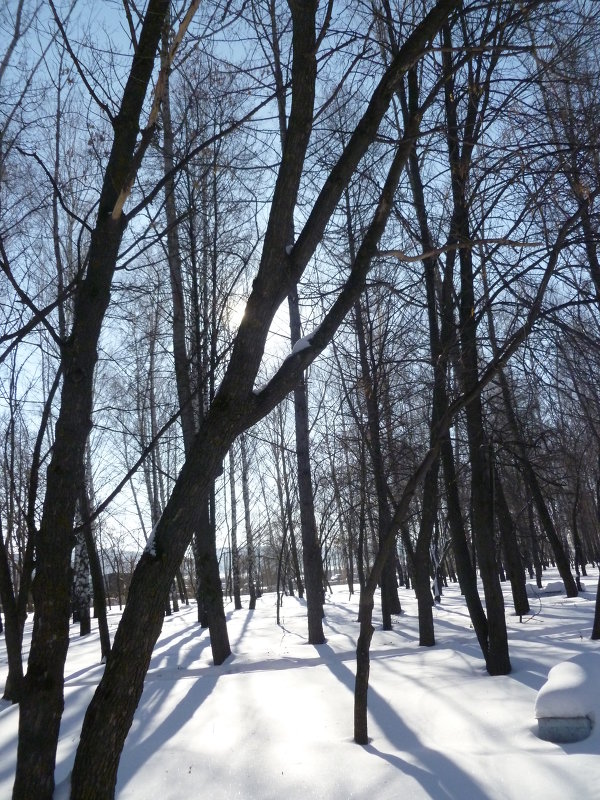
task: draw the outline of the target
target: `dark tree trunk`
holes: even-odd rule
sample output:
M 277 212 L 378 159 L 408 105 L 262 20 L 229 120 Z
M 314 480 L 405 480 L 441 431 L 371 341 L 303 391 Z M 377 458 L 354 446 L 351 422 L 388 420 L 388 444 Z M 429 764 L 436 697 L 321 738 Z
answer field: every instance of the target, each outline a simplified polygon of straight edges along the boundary
M 76 542 L 74 550 L 73 587 L 73 621 L 80 623 L 80 636 L 89 634 L 91 630 L 90 599 L 90 581 L 89 560 L 83 530 L 81 529 L 76 532 Z
M 307 610 L 308 641 L 312 644 L 320 644 L 325 641 L 323 626 L 324 579 L 322 557 L 315 516 L 311 467 L 307 384 L 304 374 L 293 392 L 298 482 L 303 563 Z M 276 16 L 271 12 L 271 39 L 273 76 L 275 81 L 281 148 L 285 149 L 288 133 L 288 123 L 286 109 L 286 88 L 284 84 Z M 292 348 L 301 337 L 301 322 L 297 289 L 296 285 L 288 295 L 288 306 L 290 325 L 290 337 Z M 294 247 L 294 220 L 290 218 L 288 247 Z M 290 537 L 294 537 L 293 526 L 289 526 Z
M 88 273 L 76 301 L 73 336 L 63 348 L 64 377 L 59 416 L 56 425 L 52 459 L 47 472 L 46 495 L 40 530 L 36 540 L 36 573 L 32 587 L 35 609 L 32 640 L 20 717 L 16 776 L 13 797 L 17 800 L 35 797 L 43 800 L 53 797 L 55 754 L 63 708 L 63 679 L 69 632 L 72 534 L 77 494 L 84 479 L 84 451 L 91 423 L 93 373 L 97 358 L 96 347 L 105 310 L 108 303 L 110 285 L 122 232 L 122 220 L 113 220 L 100 203 L 102 214 L 91 237 Z
M 489 674 L 507 674 L 511 669 L 509 655 L 503 596 L 498 574 L 491 507 L 492 493 L 489 465 L 486 458 L 487 444 L 484 428 L 481 395 L 477 395 L 465 408 L 466 425 L 470 459 L 473 533 L 486 604 L 488 627 L 488 649 L 486 664 Z M 451 243 L 466 242 L 470 240 L 467 180 L 469 175 L 472 151 L 475 144 L 475 129 L 479 106 L 480 95 L 470 94 L 464 124 L 462 150 L 459 141 L 459 127 L 454 93 L 455 89 L 452 70 L 452 43 L 450 29 L 447 25 L 443 29 L 444 52 L 443 56 L 444 68 L 448 78 L 445 87 L 445 104 L 448 127 L 448 140 L 449 160 L 452 176 L 453 215 L 450 234 Z M 472 251 L 467 246 L 459 249 L 460 279 L 460 300 L 459 309 L 461 360 L 460 365 L 463 390 L 469 393 L 476 385 L 479 377 Z M 487 76 L 481 76 L 483 97 L 493 66 L 489 66 Z
M 306 381 L 304 376 L 294 391 L 294 409 L 296 446 L 302 549 L 307 610 L 308 640 L 310 644 L 317 645 L 325 642 L 322 619 L 324 615 L 323 605 L 324 593 L 323 563 L 315 516 L 310 458 L 308 402 Z M 288 306 L 290 317 L 290 329 L 292 346 L 301 338 L 301 325 L 297 293 L 295 289 L 288 295 Z
M 529 613 L 530 609 L 526 588 L 525 571 L 520 554 L 515 525 L 507 503 L 502 482 L 496 467 L 494 465 L 494 504 L 509 578 L 511 586 L 515 612 L 519 617 Z
M 73 522 L 78 491 L 84 480 L 84 451 L 91 424 L 93 381 L 100 331 L 110 297 L 110 288 L 125 225 L 122 210 L 132 178 L 132 160 L 140 127 L 140 116 L 153 68 L 163 23 L 168 7 L 166 0 L 150 0 L 143 23 L 118 115 L 113 120 L 114 138 L 99 202 L 96 226 L 90 237 L 87 271 L 75 296 L 73 324 L 70 338 L 63 345 L 61 358 L 63 381 L 60 409 L 56 423 L 52 455 L 47 474 L 46 492 L 39 534 L 36 538 L 36 573 L 32 588 L 35 607 L 33 633 L 20 717 L 16 775 L 13 793 L 14 800 L 50 800 L 53 794 L 56 747 L 64 702 L 63 690 L 64 664 L 67 652 L 70 609 L 70 564 Z
M 216 540 L 210 513 L 210 502 L 202 503 L 200 518 L 197 533 L 197 547 L 199 574 L 203 607 L 209 632 L 214 665 L 221 665 L 231 654 L 223 602 L 223 596 L 216 545 Z M 214 491 L 211 485 L 210 492 Z
M 446 492 L 446 500 L 448 508 L 448 520 L 458 579 L 483 656 L 487 664 L 488 652 L 488 625 L 477 587 L 476 575 L 468 546 L 463 515 L 461 510 L 454 456 L 450 438 L 445 436 L 441 444 L 441 451 Z
M 379 547 L 389 527 L 391 517 L 388 498 L 388 490 L 385 467 L 381 443 L 381 428 L 379 386 L 378 377 L 369 362 L 369 345 L 366 334 L 363 310 L 359 301 L 354 308 L 355 325 L 359 351 L 362 379 L 366 388 L 365 397 L 369 435 L 368 447 L 370 456 L 377 499 L 377 509 L 378 541 Z M 387 560 L 383 567 L 380 579 L 381 589 L 382 622 L 384 630 L 392 630 L 392 614 L 402 613 L 397 590 L 395 571 L 395 551 L 391 549 Z M 349 231 L 350 253 L 354 251 L 352 233 Z M 350 219 L 350 212 L 348 207 L 347 212 L 348 221 Z
M 92 526 L 89 521 L 90 515 L 90 507 L 88 495 L 85 484 L 81 488 L 80 502 L 81 506 L 83 532 L 89 560 L 93 594 L 94 614 L 98 621 L 98 626 L 101 651 L 101 662 L 105 661 L 110 651 L 111 645 L 107 619 L 106 598 L 103 572 L 93 533 Z
M 591 637 L 592 640 L 596 640 L 600 639 L 600 578 L 599 578 L 596 598 L 594 619 L 592 632 Z
M 255 549 L 251 524 L 249 489 L 249 466 L 245 435 L 243 433 L 240 438 L 240 442 L 242 465 L 242 490 L 246 536 L 247 554 L 247 567 L 249 599 L 249 610 L 255 610 L 257 595 L 257 587 L 256 564 Z
M 239 553 L 237 539 L 237 503 L 235 487 L 235 463 L 232 445 L 229 452 L 230 481 L 231 529 L 231 554 L 232 576 L 232 584 L 234 600 L 234 608 L 241 611 L 242 605 L 241 598 Z
M 368 692 L 370 669 L 370 647 L 374 629 L 372 623 L 372 617 L 374 605 L 374 594 L 361 589 L 359 607 L 359 636 L 357 641 L 356 656 L 357 667 L 356 672 L 354 702 L 354 742 L 366 746 L 369 742 L 367 718 Z
M 424 258 L 424 265 L 431 358 L 434 380 L 431 429 L 433 433 L 438 420 L 446 414 L 449 404 L 446 386 L 447 380 L 448 361 L 456 346 L 453 305 L 454 281 L 454 259 L 451 253 L 446 260 L 440 300 L 440 322 L 437 313 L 436 273 L 437 261 L 433 258 Z M 469 551 L 461 508 L 453 449 L 449 434 L 443 433 L 441 440 L 440 449 L 446 495 L 450 533 L 460 585 L 483 656 L 487 661 L 488 647 L 488 631 L 487 622 L 477 588 L 476 576 Z M 424 249 L 430 253 L 434 248 L 427 217 L 424 193 L 417 154 L 413 149 L 409 161 L 409 177 Z M 416 75 L 411 71 L 408 76 L 408 97 L 401 95 L 402 106 L 406 121 L 410 113 L 414 114 L 418 107 Z
M 438 487 L 439 459 L 436 458 L 424 481 L 421 522 L 416 546 L 414 554 L 415 590 L 417 596 L 419 625 L 419 646 L 435 646 L 435 640 L 432 607 L 433 603 L 432 594 L 430 586 L 431 572 L 431 564 L 430 549 L 438 507 Z
M 557 533 L 551 516 L 549 512 L 536 474 L 528 454 L 517 415 L 514 408 L 512 393 L 504 371 L 499 368 L 498 375 L 502 395 L 504 410 L 511 434 L 519 453 L 521 467 L 525 480 L 554 555 L 557 567 L 564 584 L 567 597 L 576 597 L 578 592 L 563 545 Z M 498 350 L 492 316 L 488 313 L 488 319 L 492 348 L 496 354 Z
M 304 599 L 304 588 L 297 546 L 295 527 L 292 511 L 292 498 L 285 451 L 284 441 L 283 414 L 278 414 L 279 433 L 281 444 L 281 448 L 275 448 L 274 456 L 276 472 L 277 488 L 284 531 L 284 536 L 288 534 L 292 559 L 292 565 L 296 580 L 297 589 L 299 598 Z M 279 456 L 281 456 L 281 468 L 279 464 Z
M 492 675 L 508 674 L 511 668 L 508 650 L 508 643 L 503 596 L 499 578 L 493 526 L 490 511 L 492 498 L 489 467 L 485 455 L 487 447 L 483 426 L 480 403 L 476 400 L 466 408 L 468 441 L 471 465 L 473 529 L 480 572 L 483 584 L 486 605 L 488 625 L 488 655 L 486 661 L 487 670 Z M 464 332 L 465 319 L 463 322 L 463 359 L 465 359 L 465 344 L 474 345 L 475 338 L 468 342 Z M 466 383 L 466 388 L 473 384 Z
M 20 604 L 15 597 L 7 551 L 0 523 L 0 598 L 4 615 L 4 633 L 8 664 L 8 673 L 2 698 L 18 704 L 22 696 L 24 677 L 23 671 L 22 646 L 24 624 L 26 616 L 24 604 Z

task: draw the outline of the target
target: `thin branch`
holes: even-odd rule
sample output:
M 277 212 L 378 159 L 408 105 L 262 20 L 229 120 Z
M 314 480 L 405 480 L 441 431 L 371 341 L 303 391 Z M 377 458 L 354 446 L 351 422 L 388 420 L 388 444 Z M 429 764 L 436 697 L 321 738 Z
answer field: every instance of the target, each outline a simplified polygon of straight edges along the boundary
M 42 323 L 56 343 L 60 346 L 62 343 L 61 339 L 47 319 L 47 315 L 43 311 L 39 309 L 27 294 L 20 286 L 12 273 L 8 263 L 8 259 L 1 238 L 0 241 L 0 255 L 2 259 L 0 262 L 0 268 L 7 278 L 21 302 L 31 310 L 34 315 L 34 319 Z
M 96 508 L 90 516 L 85 522 L 87 524 L 93 522 L 112 502 L 122 490 L 126 483 L 130 481 L 141 465 L 155 447 L 161 438 L 166 432 L 179 418 L 181 414 L 181 408 L 179 408 L 166 422 L 157 432 L 156 434 L 141 451 L 140 455 L 134 464 L 128 471 L 114 489 Z M 79 526 L 74 529 L 75 534 L 84 526 Z M 188 402 L 191 402 L 193 398 L 190 398 Z
M 55 7 L 53 0 L 49 0 L 49 4 L 52 11 L 55 22 L 60 31 L 64 44 L 79 75 L 90 95 L 97 104 L 107 115 L 112 123 L 114 120 L 114 116 L 106 103 L 99 98 L 86 77 L 79 60 L 76 56 L 70 44 L 66 31 Z
M 544 245 L 540 242 L 530 242 L 500 238 L 463 241 L 455 243 L 451 243 L 439 248 L 435 248 L 415 256 L 409 256 L 403 251 L 398 249 L 382 251 L 378 251 L 377 257 L 393 257 L 404 263 L 416 263 L 420 261 L 437 257 L 452 250 L 457 250 L 463 248 L 469 248 L 481 245 L 492 244 L 510 247 L 519 248 L 533 247 L 538 248 Z
M 113 220 L 118 220 L 122 215 L 124 205 L 130 194 L 141 163 L 153 137 L 156 127 L 160 109 L 167 83 L 167 77 L 178 49 L 186 33 L 201 0 L 193 0 L 175 36 L 168 53 L 162 61 L 154 91 L 153 102 L 149 113 L 148 122 L 137 148 L 132 158 L 131 168 L 118 197 L 111 214 Z
M 129 0 L 122 0 L 130 32 L 131 41 L 133 46 L 134 52 L 136 52 L 138 44 L 133 19 L 131 12 Z
M 204 150 L 231 133 L 248 121 L 257 113 L 272 102 L 276 95 L 275 91 L 261 102 L 240 118 L 210 137 L 204 140 L 190 151 L 179 161 L 174 165 L 173 169 L 163 175 L 161 179 L 146 196 L 130 211 L 123 216 L 126 223 L 133 218 L 142 210 L 150 204 L 163 189 L 166 184 L 191 161 Z
M 63 199 L 61 191 L 53 175 L 49 170 L 39 155 L 35 152 L 30 152 L 23 149 L 19 146 L 16 146 L 16 150 L 25 157 L 34 159 L 42 169 L 50 182 L 61 206 L 67 215 L 73 219 L 91 233 L 93 229 L 85 220 L 81 218 L 67 206 Z

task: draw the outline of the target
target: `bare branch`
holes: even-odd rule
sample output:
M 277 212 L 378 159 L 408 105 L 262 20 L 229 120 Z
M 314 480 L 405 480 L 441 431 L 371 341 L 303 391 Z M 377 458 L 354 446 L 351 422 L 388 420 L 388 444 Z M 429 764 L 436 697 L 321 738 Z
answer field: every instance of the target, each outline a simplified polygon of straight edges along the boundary
M 55 22 L 60 31 L 64 45 L 71 58 L 72 62 L 87 90 L 90 95 L 96 103 L 106 114 L 111 121 L 114 121 L 114 116 L 106 103 L 102 102 L 89 82 L 84 72 L 80 62 L 73 50 L 70 43 L 65 29 L 54 4 L 53 0 L 49 0 L 49 4 L 52 11 Z
M 542 247 L 544 243 L 538 242 L 530 242 L 500 238 L 485 238 L 487 239 L 464 241 L 452 243 L 442 247 L 429 250 L 419 255 L 409 256 L 403 251 L 398 249 L 378 251 L 377 256 L 382 257 L 393 257 L 404 263 L 416 263 L 423 260 L 437 257 L 452 250 L 457 250 L 463 248 L 470 248 L 480 245 L 493 244 L 516 248 L 525 248 L 529 247 L 536 248 Z
M 192 0 L 187 12 L 178 29 L 168 53 L 162 62 L 155 88 L 152 105 L 149 113 L 148 122 L 137 148 L 133 156 L 131 169 L 114 206 L 111 215 L 113 220 L 118 220 L 122 215 L 124 205 L 130 194 L 141 163 L 153 136 L 157 124 L 160 107 L 165 92 L 167 77 L 178 49 L 200 4 L 200 0 Z

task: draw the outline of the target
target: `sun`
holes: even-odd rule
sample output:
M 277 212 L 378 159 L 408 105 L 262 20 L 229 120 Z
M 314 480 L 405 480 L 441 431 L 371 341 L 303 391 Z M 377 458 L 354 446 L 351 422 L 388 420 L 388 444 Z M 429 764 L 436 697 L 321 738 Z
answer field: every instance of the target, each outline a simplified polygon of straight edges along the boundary
M 230 331 L 236 333 L 241 323 L 245 312 L 247 301 L 245 297 L 241 296 L 231 295 L 227 307 L 227 326 Z

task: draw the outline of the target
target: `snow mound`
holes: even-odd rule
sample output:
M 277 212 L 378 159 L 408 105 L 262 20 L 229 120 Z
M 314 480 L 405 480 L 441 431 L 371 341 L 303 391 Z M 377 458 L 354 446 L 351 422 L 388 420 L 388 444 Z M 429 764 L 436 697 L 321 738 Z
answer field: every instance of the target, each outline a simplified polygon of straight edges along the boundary
M 555 593 L 560 594 L 565 592 L 563 581 L 552 581 L 545 584 L 542 591 L 547 594 L 553 594 Z
M 586 737 L 590 733 L 600 708 L 600 651 L 582 653 L 570 660 L 555 665 L 549 672 L 547 681 L 539 691 L 535 705 L 535 716 L 538 720 L 540 737 L 552 741 L 576 741 Z

